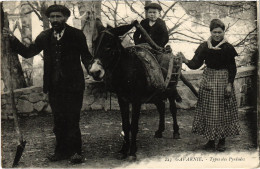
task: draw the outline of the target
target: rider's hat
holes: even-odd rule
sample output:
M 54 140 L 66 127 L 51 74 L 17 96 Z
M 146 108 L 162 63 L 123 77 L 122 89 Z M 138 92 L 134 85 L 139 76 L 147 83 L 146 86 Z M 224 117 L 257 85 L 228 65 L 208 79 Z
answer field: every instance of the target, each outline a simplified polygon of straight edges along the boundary
M 149 3 L 149 4 L 145 6 L 145 10 L 148 10 L 149 8 L 154 9 L 158 9 L 160 12 L 162 9 L 161 5 L 160 5 L 156 3 Z

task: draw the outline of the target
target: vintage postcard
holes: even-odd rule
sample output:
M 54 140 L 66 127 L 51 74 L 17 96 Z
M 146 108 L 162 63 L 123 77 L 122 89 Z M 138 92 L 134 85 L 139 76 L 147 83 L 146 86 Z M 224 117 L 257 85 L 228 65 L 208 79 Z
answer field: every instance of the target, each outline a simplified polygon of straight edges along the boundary
M 259 142 L 260 138 L 259 125 L 260 90 L 259 85 L 259 1 L 167 1 L 159 0 L 149 1 L 137 0 L 133 1 L 121 0 L 75 0 L 31 1 L 1 1 L 1 168 L 184 168 L 259 168 Z

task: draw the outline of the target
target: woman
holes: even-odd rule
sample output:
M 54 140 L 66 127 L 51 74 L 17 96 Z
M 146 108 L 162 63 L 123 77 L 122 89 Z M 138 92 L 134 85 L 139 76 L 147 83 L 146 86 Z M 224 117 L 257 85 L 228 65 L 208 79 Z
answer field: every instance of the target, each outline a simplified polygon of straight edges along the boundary
M 233 84 L 236 73 L 236 69 L 235 58 L 238 54 L 234 48 L 224 37 L 225 25 L 220 19 L 213 19 L 210 24 L 210 28 L 211 36 L 208 41 L 203 43 L 198 47 L 192 60 L 187 60 L 184 56 L 183 59 L 184 63 L 191 69 L 198 69 L 205 61 L 206 67 L 203 73 L 203 77 L 200 86 L 195 118 L 193 124 L 192 132 L 196 134 L 204 136 L 205 138 L 209 140 L 204 146 L 205 149 L 215 149 L 215 140 L 219 140 L 216 149 L 219 151 L 225 151 L 225 138 L 231 136 L 239 135 L 239 127 L 237 105 Z

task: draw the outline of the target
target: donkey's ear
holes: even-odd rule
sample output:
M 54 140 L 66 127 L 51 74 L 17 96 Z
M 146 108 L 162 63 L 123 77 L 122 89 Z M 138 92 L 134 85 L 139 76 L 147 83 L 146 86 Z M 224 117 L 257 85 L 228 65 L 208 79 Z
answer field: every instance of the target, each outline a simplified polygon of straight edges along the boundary
M 107 29 L 112 29 L 113 27 L 111 25 L 107 24 Z
M 100 19 L 98 18 L 97 17 L 94 25 L 94 29 L 92 37 L 92 41 L 94 42 L 97 38 L 99 35 L 101 31 L 105 30 L 105 28 L 102 23 Z
M 96 18 L 95 25 L 95 27 L 98 33 L 102 32 L 101 31 L 105 30 L 105 28 L 102 23 L 100 19 L 98 18 Z

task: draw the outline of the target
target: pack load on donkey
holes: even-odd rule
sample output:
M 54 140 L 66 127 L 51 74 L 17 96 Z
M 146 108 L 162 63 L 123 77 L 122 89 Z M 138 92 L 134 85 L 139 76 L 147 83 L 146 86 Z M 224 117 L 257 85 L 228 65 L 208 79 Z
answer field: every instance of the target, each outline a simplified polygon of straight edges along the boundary
M 145 69 L 146 77 L 148 85 L 149 88 L 158 90 L 159 91 L 164 91 L 168 86 L 171 82 L 171 85 L 177 85 L 181 72 L 182 64 L 182 60 L 181 53 L 176 54 L 178 55 L 173 55 L 170 46 L 163 48 L 157 45 L 151 38 L 142 26 L 137 22 L 135 22 L 135 27 L 140 30 L 142 34 L 145 38 L 148 43 L 149 44 L 140 44 L 129 48 L 127 49 L 131 52 L 135 52 L 140 60 L 141 60 Z

